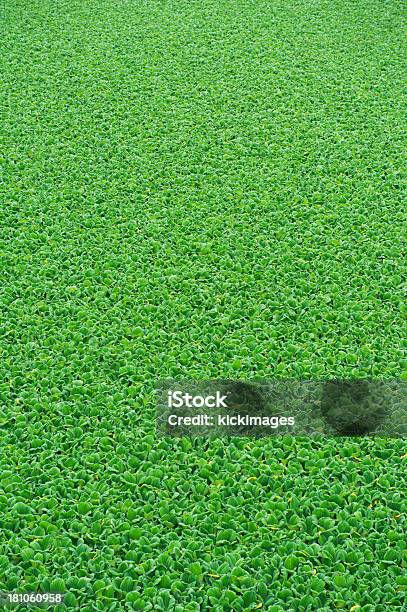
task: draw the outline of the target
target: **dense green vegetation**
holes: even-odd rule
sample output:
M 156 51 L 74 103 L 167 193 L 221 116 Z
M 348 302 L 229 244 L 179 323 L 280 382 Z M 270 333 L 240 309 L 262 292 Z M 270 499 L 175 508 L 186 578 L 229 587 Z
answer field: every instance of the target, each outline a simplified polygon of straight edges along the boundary
M 66 604 L 85 610 L 248 610 L 262 607 L 272 612 L 345 609 L 378 612 L 405 609 L 405 542 L 406 444 L 396 439 L 347 439 L 189 440 L 157 439 L 154 432 L 154 388 L 157 378 L 346 377 L 362 376 L 396 378 L 406 374 L 402 343 L 406 333 L 402 259 L 405 101 L 403 94 L 405 4 L 400 0 L 199 0 L 5 0 L 1 17 L 3 136 L 1 197 L 0 524 L 0 590 L 67 591 Z

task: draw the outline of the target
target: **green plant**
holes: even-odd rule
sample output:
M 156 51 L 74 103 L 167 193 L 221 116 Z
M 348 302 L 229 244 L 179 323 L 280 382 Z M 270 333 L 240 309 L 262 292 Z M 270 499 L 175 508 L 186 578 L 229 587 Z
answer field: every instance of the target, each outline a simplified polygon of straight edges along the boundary
M 67 590 L 66 605 L 86 610 L 247 610 L 262 607 L 270 611 L 352 609 L 377 612 L 403 609 L 405 588 L 405 445 L 402 440 L 241 439 L 204 441 L 155 439 L 154 389 L 157 378 L 404 378 L 405 306 L 402 251 L 404 159 L 402 0 L 275 0 L 151 0 L 119 2 L 110 0 L 13 1 L 4 3 L 1 43 L 3 108 L 2 195 L 0 415 L 0 590 Z

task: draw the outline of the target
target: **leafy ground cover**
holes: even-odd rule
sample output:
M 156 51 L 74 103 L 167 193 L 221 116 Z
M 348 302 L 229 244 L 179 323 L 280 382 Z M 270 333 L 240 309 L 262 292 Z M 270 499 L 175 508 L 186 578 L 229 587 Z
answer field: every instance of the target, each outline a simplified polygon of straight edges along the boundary
M 397 378 L 404 374 L 405 306 L 402 293 L 403 155 L 404 4 L 398 0 L 60 0 L 6 1 L 2 13 L 2 88 L 4 103 L 2 174 L 1 325 L 0 590 L 67 590 L 66 604 L 86 611 L 111 609 L 212 610 L 358 610 L 375 612 L 405 609 L 405 541 L 406 445 L 401 439 L 219 441 L 157 440 L 154 433 L 154 386 L 157 378 L 345 377 L 362 376 Z

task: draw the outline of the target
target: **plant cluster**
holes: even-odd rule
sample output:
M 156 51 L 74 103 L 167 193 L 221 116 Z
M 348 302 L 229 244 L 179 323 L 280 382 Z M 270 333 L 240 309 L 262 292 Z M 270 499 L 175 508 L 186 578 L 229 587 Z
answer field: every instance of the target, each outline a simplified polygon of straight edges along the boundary
M 0 591 L 66 592 L 65 606 L 83 610 L 266 610 L 273 612 L 344 609 L 377 612 L 405 609 L 405 536 L 406 448 L 402 439 L 305 439 L 221 440 L 157 439 L 154 433 L 156 380 L 166 378 L 200 379 L 405 377 L 405 304 L 403 290 L 404 73 L 403 8 L 402 0 L 59 0 L 14 0 L 3 7 L 1 92 L 3 100 L 2 141 L 0 292 Z

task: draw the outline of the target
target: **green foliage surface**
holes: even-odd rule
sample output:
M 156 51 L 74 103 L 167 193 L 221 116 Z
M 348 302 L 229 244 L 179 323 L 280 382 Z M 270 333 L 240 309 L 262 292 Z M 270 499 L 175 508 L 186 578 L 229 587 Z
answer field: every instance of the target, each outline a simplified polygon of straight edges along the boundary
M 398 0 L 7 0 L 1 12 L 3 122 L 1 231 L 0 488 L 0 590 L 65 591 L 67 606 L 84 610 L 268 610 L 272 612 L 340 609 L 367 612 L 405 611 L 406 569 L 405 503 L 406 495 L 405 441 L 392 439 L 157 440 L 154 433 L 154 385 L 157 378 L 348 377 L 398 378 L 404 374 L 403 343 L 406 333 L 402 253 L 405 103 L 403 84 L 405 70 L 404 3 Z

